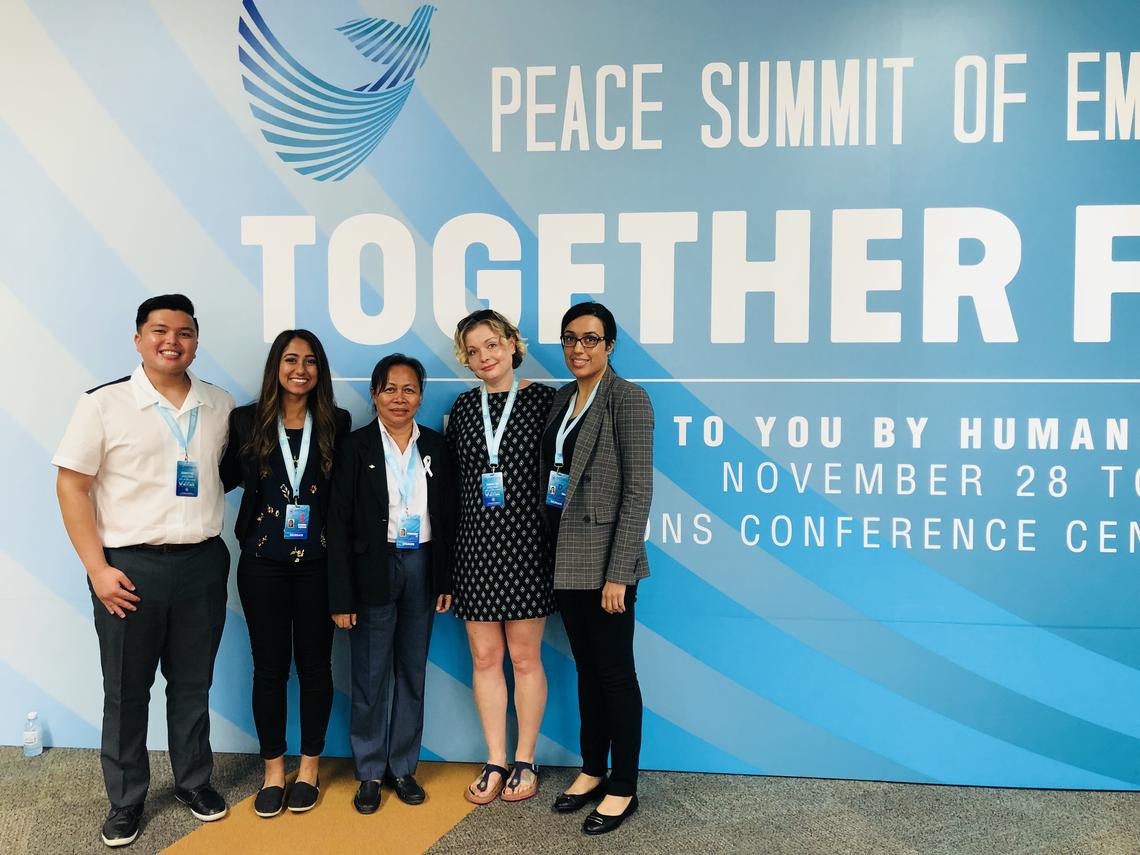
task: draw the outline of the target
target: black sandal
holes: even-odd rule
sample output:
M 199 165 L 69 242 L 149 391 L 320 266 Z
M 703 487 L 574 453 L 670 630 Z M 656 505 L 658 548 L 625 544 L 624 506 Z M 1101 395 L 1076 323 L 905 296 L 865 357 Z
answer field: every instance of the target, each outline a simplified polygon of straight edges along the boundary
M 510 772 L 506 769 L 497 765 L 488 763 L 483 766 L 481 776 L 476 785 L 479 793 L 472 792 L 470 785 L 465 789 L 464 798 L 471 803 L 478 805 L 486 805 L 498 797 Z M 489 778 L 492 773 L 498 773 L 500 777 L 496 787 L 492 788 L 489 783 Z
M 516 761 L 513 765 L 509 780 L 505 785 L 500 797 L 504 802 L 516 802 L 530 798 L 537 794 L 539 782 L 537 764 L 524 761 Z M 521 783 L 522 773 L 527 770 L 531 771 L 534 776 L 533 786 L 520 792 L 518 788 Z M 505 792 L 508 787 L 515 792 L 509 793 Z

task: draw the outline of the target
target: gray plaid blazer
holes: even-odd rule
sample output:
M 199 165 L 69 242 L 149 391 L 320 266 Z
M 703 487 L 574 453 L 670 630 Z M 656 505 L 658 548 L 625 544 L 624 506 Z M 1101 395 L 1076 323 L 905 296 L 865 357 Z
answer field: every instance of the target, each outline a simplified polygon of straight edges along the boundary
M 595 399 L 582 421 L 572 458 L 567 491 L 556 547 L 554 585 L 555 589 L 600 589 L 607 580 L 628 585 L 649 575 L 644 536 L 652 498 L 654 412 L 646 390 L 617 376 L 610 365 L 601 379 Z M 547 427 L 557 420 L 577 386 L 573 381 L 557 390 L 547 420 Z M 540 501 L 544 502 L 549 474 L 554 462 L 544 451 L 540 467 Z

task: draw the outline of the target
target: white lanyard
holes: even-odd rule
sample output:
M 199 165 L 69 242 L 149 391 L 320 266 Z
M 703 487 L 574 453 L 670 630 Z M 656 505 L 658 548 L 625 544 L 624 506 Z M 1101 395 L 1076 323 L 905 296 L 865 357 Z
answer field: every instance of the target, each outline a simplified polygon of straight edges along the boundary
M 408 462 L 406 468 L 400 467 L 395 442 L 391 440 L 386 432 L 382 430 L 382 437 L 386 464 L 395 477 L 399 493 L 405 512 L 409 509 L 410 503 L 415 487 L 415 479 L 414 475 L 416 462 L 419 458 L 418 449 L 413 442 L 409 451 Z
M 190 413 L 188 431 L 184 435 L 176 419 L 168 412 L 168 408 L 163 407 L 156 402 L 155 406 L 160 414 L 167 424 L 179 445 L 184 460 L 189 460 L 188 451 L 189 444 L 195 435 L 199 415 L 198 404 Z
M 590 394 L 581 412 L 571 420 L 571 415 L 574 410 L 579 393 L 576 389 L 570 400 L 565 414 L 556 435 L 554 463 L 559 469 L 564 463 L 563 452 L 565 440 L 589 409 L 601 384 L 600 379 Z
M 482 414 L 489 460 L 493 472 L 497 466 L 499 458 L 498 453 L 505 430 L 516 399 L 519 386 L 519 380 L 515 378 L 508 394 L 507 400 L 496 429 L 492 431 L 488 391 L 484 382 L 481 392 L 481 398 Z
M 279 443 L 289 479 L 294 504 L 300 495 L 301 480 L 309 458 L 312 427 L 312 413 L 307 410 L 306 412 L 299 454 L 297 458 L 293 458 L 283 419 L 279 413 L 277 422 Z

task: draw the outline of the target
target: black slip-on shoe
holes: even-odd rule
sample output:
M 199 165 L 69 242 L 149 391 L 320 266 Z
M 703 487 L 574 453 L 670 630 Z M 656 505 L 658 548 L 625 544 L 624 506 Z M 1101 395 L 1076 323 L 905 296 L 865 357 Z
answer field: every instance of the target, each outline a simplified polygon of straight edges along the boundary
M 408 805 L 420 805 L 426 800 L 426 794 L 413 775 L 407 775 L 398 777 L 387 776 L 386 781 L 395 792 L 399 799 Z
M 256 796 L 254 803 L 254 811 L 260 818 L 271 818 L 277 816 L 282 812 L 285 798 L 285 788 L 280 786 L 261 787 Z
M 374 813 L 379 808 L 381 800 L 381 785 L 379 781 L 369 780 L 360 782 L 359 788 L 353 800 L 353 805 L 358 812 L 366 815 Z
M 300 781 L 295 781 L 289 792 L 287 807 L 290 812 L 297 813 L 302 813 L 311 809 L 316 805 L 320 791 L 319 776 L 315 785 Z
M 142 804 L 118 808 L 111 808 L 101 830 L 102 842 L 109 847 L 119 847 L 131 844 L 138 836 L 143 808 Z
M 638 810 L 638 799 L 635 794 L 623 812 L 618 815 L 607 815 L 601 814 L 595 809 L 588 815 L 584 821 L 582 829 L 584 833 L 591 836 L 605 834 L 615 830 L 620 827 L 623 821 Z
M 590 802 L 599 800 L 605 796 L 605 780 L 602 780 L 595 788 L 584 794 L 575 794 L 561 793 L 554 801 L 552 808 L 555 812 L 566 813 L 576 812 Z
M 194 817 L 204 822 L 216 821 L 224 817 L 227 812 L 227 806 L 222 796 L 208 784 L 189 790 L 176 788 L 174 793 L 176 800 L 188 806 Z

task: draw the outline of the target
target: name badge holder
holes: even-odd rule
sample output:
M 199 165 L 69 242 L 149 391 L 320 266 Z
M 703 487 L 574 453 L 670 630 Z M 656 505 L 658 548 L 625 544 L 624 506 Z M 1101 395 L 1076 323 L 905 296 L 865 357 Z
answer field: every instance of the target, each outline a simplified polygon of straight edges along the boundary
M 566 439 L 588 411 L 601 384 L 599 380 L 591 392 L 581 412 L 571 420 L 578 398 L 577 389 L 568 402 L 567 409 L 556 435 L 554 460 L 555 468 L 550 471 L 545 499 L 545 504 L 558 509 L 564 509 L 569 482 L 569 474 L 561 471 L 564 464 L 563 452 Z
M 308 540 L 311 505 L 298 503 L 303 475 L 306 468 L 310 451 L 312 428 L 312 413 L 307 410 L 305 417 L 300 449 L 297 458 L 293 457 L 283 420 L 279 413 L 277 421 L 279 444 L 290 485 L 291 502 L 286 506 L 284 521 L 283 538 L 287 540 Z
M 505 503 L 505 490 L 503 472 L 497 471 L 499 460 L 499 449 L 517 396 L 519 381 L 515 377 L 497 427 L 492 430 L 489 402 L 489 396 L 485 383 L 481 391 L 481 404 L 486 443 L 491 471 L 481 475 L 481 493 L 483 508 L 503 507 Z
M 198 463 L 190 460 L 188 454 L 188 447 L 196 432 L 199 410 L 197 406 L 190 411 L 188 430 L 184 435 L 175 417 L 164 407 L 156 403 L 156 408 L 169 427 L 179 446 L 182 456 L 176 463 L 175 484 L 175 493 L 177 497 L 196 498 L 199 492 L 199 470 Z
M 418 450 L 414 445 L 409 454 L 407 468 L 399 467 L 393 443 L 383 431 L 382 436 L 386 465 L 395 475 L 403 512 L 398 516 L 397 527 L 397 535 L 395 545 L 397 549 L 418 549 L 420 545 L 421 527 L 421 515 L 409 513 L 410 502 L 415 488 L 415 472 L 420 460 Z

